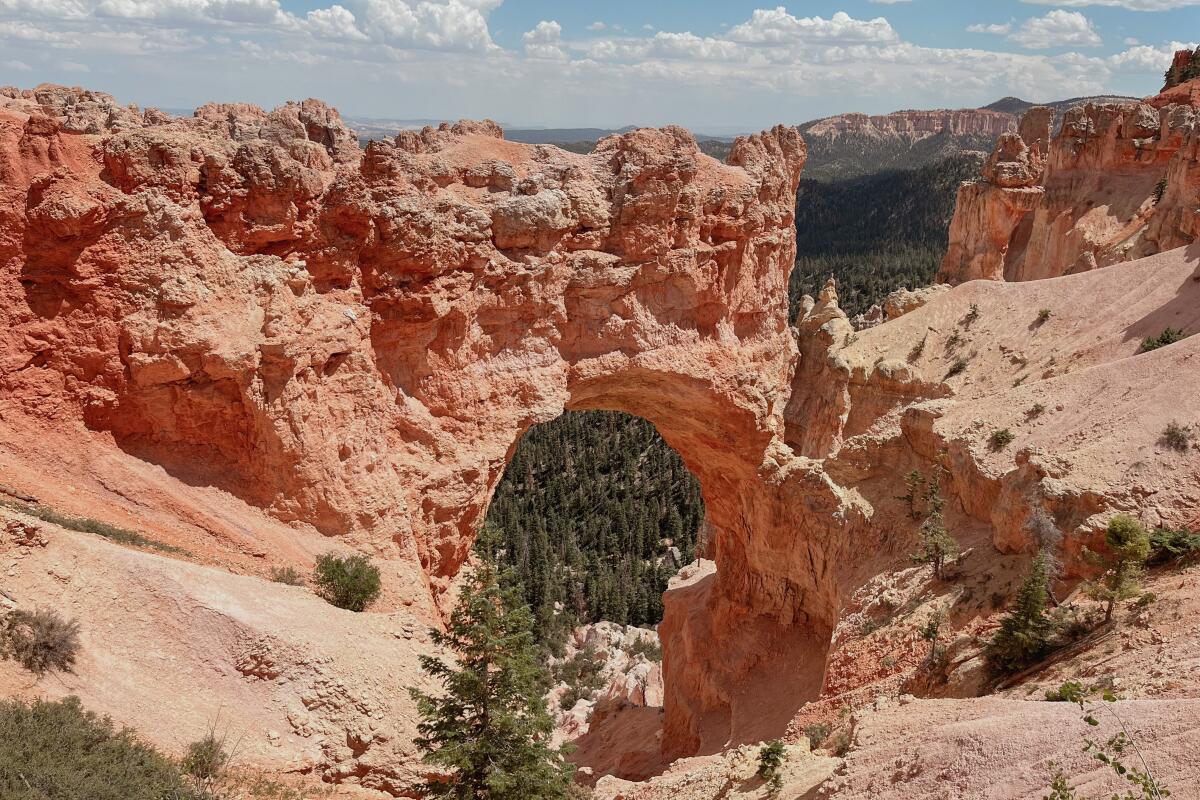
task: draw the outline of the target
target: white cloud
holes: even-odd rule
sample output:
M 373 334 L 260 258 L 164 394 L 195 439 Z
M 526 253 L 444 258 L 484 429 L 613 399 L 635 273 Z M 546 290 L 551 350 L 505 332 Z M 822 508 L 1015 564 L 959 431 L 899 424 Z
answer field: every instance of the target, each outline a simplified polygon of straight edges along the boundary
M 556 21 L 548 21 L 542 20 L 533 29 L 524 33 L 522 39 L 524 50 L 527 57 L 538 59 L 566 60 L 568 56 L 563 47 L 561 25 Z
M 972 24 L 967 27 L 967 32 L 1003 35 L 1010 33 L 1013 26 L 1009 23 L 981 24 Z
M 57 45 L 65 45 L 73 43 L 73 39 L 68 35 L 25 22 L 15 21 L 11 22 L 0 22 L 0 40 L 6 39 Z
M 1081 7 L 1094 6 L 1117 7 L 1133 11 L 1163 11 L 1192 6 L 1200 5 L 1200 0 L 1021 0 L 1027 4 L 1050 5 L 1065 7 Z
M 86 73 L 90 72 L 90 68 L 86 65 L 78 62 L 70 61 L 64 61 L 59 64 L 59 67 L 63 70 L 69 72 L 82 73 Z
M 16 71 L 23 72 L 31 71 L 32 67 L 28 64 L 22 61 L 14 59 L 11 59 L 0 62 L 0 66 Z
M 888 21 L 882 17 L 871 20 L 854 19 L 844 12 L 837 12 L 829 20 L 818 17 L 797 18 L 788 13 L 783 6 L 772 9 L 756 9 L 749 20 L 730 29 L 727 36 L 730 40 L 750 44 L 781 44 L 814 42 L 835 43 L 882 43 L 899 41 L 899 37 Z
M 1171 64 L 1174 52 L 1181 49 L 1195 49 L 1196 43 L 1188 43 L 1176 41 L 1159 47 L 1143 45 L 1135 46 L 1109 57 L 1108 62 L 1116 68 L 1158 74 L 1164 72 Z
M 600 21 L 594 21 L 586 26 L 587 30 L 594 31 L 600 31 L 605 30 L 607 26 L 604 22 Z
M 359 22 L 359 29 L 375 40 L 392 46 L 434 50 L 487 52 L 498 49 L 491 38 L 487 18 L 488 12 L 500 4 L 501 0 L 346 0 Z
M 277 0 L 103 0 L 95 6 L 95 16 L 134 19 L 161 20 L 174 22 L 203 21 L 224 23 L 262 25 L 282 22 L 286 16 Z
M 357 27 L 355 17 L 351 11 L 339 5 L 334 5 L 328 8 L 311 10 L 306 16 L 303 25 L 310 32 L 317 36 L 333 39 L 366 40 L 370 38 Z
M 1102 41 L 1090 20 L 1081 13 L 1056 9 L 1041 17 L 1036 17 L 1026 20 L 1019 29 L 1009 35 L 1009 38 L 1027 49 L 1044 49 L 1068 46 L 1099 46 Z

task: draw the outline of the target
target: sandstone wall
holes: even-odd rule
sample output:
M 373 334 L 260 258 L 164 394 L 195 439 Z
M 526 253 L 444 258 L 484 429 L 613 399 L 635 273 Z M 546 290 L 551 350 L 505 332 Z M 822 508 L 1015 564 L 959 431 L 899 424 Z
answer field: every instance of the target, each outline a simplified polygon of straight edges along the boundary
M 1177 91 L 1137 104 L 1086 104 L 1066 112 L 1058 133 L 1050 137 L 1051 110 L 1032 108 L 1022 120 L 1018 133 L 1002 136 L 978 180 L 962 185 L 950 231 L 950 242 L 937 279 L 953 283 L 976 279 L 1027 280 L 1058 276 L 1132 260 L 1190 243 L 1197 235 L 1197 201 L 1200 196 L 1200 124 L 1197 120 L 1197 105 Z M 1158 196 L 1164 178 L 1166 190 Z
M 101 94 L 44 86 L 0 96 L 2 331 L 6 409 L 57 427 L 78 421 L 111 434 L 116 445 L 189 483 L 217 486 L 288 521 L 313 527 L 387 560 L 417 562 L 436 602 L 465 559 L 493 489 L 522 432 L 569 409 L 619 409 L 650 419 L 701 480 L 720 572 L 706 584 L 695 613 L 670 624 L 697 652 L 666 656 L 668 751 L 682 753 L 723 744 L 740 725 L 761 726 L 750 673 L 807 670 L 814 676 L 776 707 L 780 721 L 817 689 L 837 606 L 834 565 L 858 511 L 816 465 L 785 445 L 783 416 L 798 355 L 786 314 L 786 281 L 795 255 L 794 196 L 806 149 L 796 131 L 782 127 L 735 142 L 727 166 L 703 155 L 683 129 L 644 130 L 603 140 L 590 156 L 506 142 L 493 123 L 459 123 L 357 148 L 335 111 L 314 100 L 265 111 L 246 105 L 206 105 L 188 120 L 121 107 Z

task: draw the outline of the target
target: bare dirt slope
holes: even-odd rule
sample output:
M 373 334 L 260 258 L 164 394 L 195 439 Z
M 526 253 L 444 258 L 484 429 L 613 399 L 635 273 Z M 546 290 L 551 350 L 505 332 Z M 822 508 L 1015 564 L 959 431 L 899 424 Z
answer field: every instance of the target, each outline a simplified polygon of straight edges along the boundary
M 169 752 L 180 753 L 214 726 L 234 743 L 239 764 L 398 793 L 416 777 L 415 710 L 405 687 L 424 684 L 415 664 L 419 654 L 434 652 L 424 624 L 406 609 L 387 614 L 358 614 L 334 608 L 308 590 L 118 546 L 91 534 L 64 530 L 3 508 L 2 519 L 38 524 L 46 545 L 20 546 L 6 537 L 0 552 L 0 588 L 22 608 L 49 607 L 82 622 L 82 648 L 73 674 L 53 674 L 37 682 L 13 663 L 0 661 L 0 691 L 9 696 L 80 696 L 85 706 L 138 729 Z

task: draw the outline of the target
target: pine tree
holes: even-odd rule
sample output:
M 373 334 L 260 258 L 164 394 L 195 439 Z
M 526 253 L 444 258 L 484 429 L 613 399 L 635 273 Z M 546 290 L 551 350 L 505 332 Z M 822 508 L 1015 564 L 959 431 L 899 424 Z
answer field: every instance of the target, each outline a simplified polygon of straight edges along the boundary
M 532 631 L 532 618 L 515 585 L 503 589 L 494 567 L 486 563 L 465 582 L 446 632 L 432 631 L 433 641 L 454 654 L 453 665 L 435 656 L 421 656 L 421 670 L 444 685 L 446 693 L 436 696 L 410 688 L 422 718 L 415 743 L 424 752 L 423 761 L 443 773 L 412 788 L 418 797 L 460 800 L 556 800 L 569 797 L 572 769 L 565 761 L 563 752 L 548 746 L 553 726 L 543 695 L 550 679 L 542 664 Z
M 932 566 L 934 577 L 940 581 L 943 577 L 944 567 L 947 561 L 956 558 L 960 551 L 959 544 L 945 528 L 941 512 L 932 512 L 920 527 L 920 549 L 910 557 L 917 563 L 927 563 Z
M 1015 604 L 1003 621 L 1000 628 L 986 648 L 985 654 L 992 671 L 998 674 L 1016 672 L 1037 662 L 1049 651 L 1054 626 L 1045 613 L 1048 600 L 1047 585 L 1047 556 L 1040 550 L 1032 562 L 1030 570 L 1019 590 Z
M 1137 596 L 1141 591 L 1141 579 L 1144 569 L 1144 564 L 1150 553 L 1149 534 L 1137 521 L 1128 515 L 1118 515 L 1109 522 L 1106 532 L 1107 555 L 1088 554 L 1091 561 L 1103 570 L 1098 577 L 1085 583 L 1084 592 L 1091 598 L 1105 604 L 1105 622 L 1110 622 L 1116 602 Z

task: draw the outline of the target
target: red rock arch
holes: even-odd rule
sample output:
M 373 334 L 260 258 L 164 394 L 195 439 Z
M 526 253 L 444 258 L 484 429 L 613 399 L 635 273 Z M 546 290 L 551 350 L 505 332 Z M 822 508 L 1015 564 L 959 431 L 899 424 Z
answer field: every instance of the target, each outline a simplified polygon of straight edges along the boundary
M 806 149 L 795 130 L 781 127 L 735 142 L 727 165 L 706 157 L 682 129 L 644 130 L 605 139 L 589 156 L 506 142 L 492 123 L 460 123 L 358 148 L 334 111 L 313 100 L 265 112 L 244 106 L 208 106 L 190 120 L 107 115 L 121 124 L 96 135 L 69 134 L 31 97 L 16 97 L 0 113 L 5 163 L 33 166 L 4 172 L 5 221 L 16 234 L 0 242 L 5 274 L 4 346 L 37 359 L 37 369 L 6 375 L 4 388 L 31 411 L 77 416 L 185 480 L 216 483 L 285 519 L 308 523 L 388 559 L 418 561 L 435 599 L 459 568 L 515 443 L 529 426 L 571 409 L 619 409 L 651 420 L 700 480 L 715 533 L 716 576 L 679 590 L 664 624 L 668 694 L 666 750 L 674 756 L 776 732 L 791 710 L 817 691 L 837 604 L 835 568 L 858 512 L 818 465 L 785 445 L 783 421 L 799 354 L 787 317 L 786 284 L 795 253 L 794 197 Z M 751 673 L 781 680 L 755 680 L 757 695 L 737 689 Z

